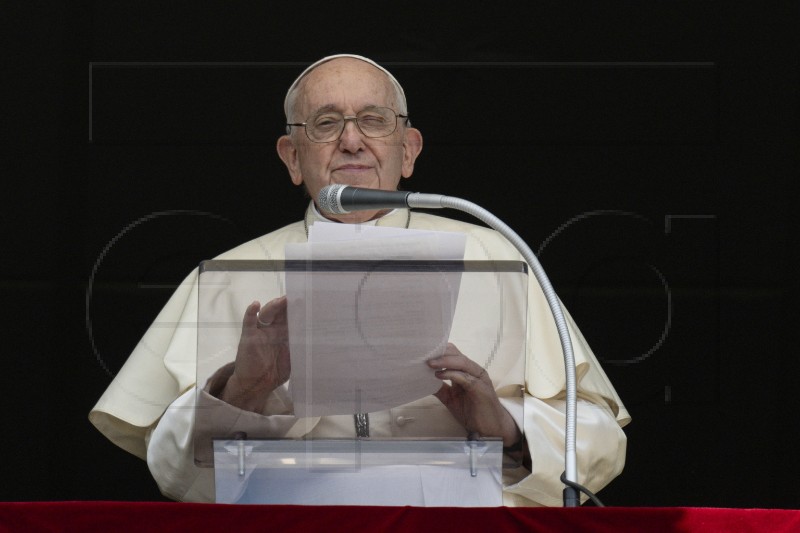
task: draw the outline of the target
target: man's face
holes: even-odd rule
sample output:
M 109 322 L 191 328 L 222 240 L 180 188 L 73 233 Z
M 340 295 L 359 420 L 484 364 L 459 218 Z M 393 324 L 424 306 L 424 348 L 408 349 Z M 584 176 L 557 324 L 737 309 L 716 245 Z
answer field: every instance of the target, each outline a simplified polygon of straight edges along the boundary
M 395 190 L 401 178 L 411 176 L 415 159 L 421 150 L 422 140 L 418 130 L 402 125 L 402 119 L 398 119 L 398 126 L 394 133 L 386 137 L 368 138 L 359 131 L 354 121 L 347 121 L 341 136 L 337 141 L 326 143 L 311 143 L 302 127 L 293 127 L 292 133 L 278 139 L 278 153 L 288 168 L 292 181 L 297 185 L 304 184 L 315 203 L 320 189 L 330 184 L 340 184 L 373 189 Z M 335 110 L 346 116 L 354 115 L 368 107 L 388 107 L 398 112 L 398 104 L 392 85 L 384 73 L 365 62 L 350 58 L 340 58 L 325 63 L 316 68 L 302 80 L 291 122 L 302 122 L 321 110 Z M 380 211 L 360 211 L 345 215 L 327 215 L 336 220 L 352 223 L 366 221 L 380 215 Z

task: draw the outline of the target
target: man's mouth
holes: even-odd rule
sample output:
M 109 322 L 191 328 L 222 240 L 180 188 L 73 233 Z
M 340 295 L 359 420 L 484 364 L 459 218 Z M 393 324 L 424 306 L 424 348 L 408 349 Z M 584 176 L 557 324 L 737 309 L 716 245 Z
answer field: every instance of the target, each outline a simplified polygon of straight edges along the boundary
M 360 171 L 369 170 L 371 167 L 367 165 L 347 164 L 348 165 L 343 165 L 335 168 L 334 171 Z

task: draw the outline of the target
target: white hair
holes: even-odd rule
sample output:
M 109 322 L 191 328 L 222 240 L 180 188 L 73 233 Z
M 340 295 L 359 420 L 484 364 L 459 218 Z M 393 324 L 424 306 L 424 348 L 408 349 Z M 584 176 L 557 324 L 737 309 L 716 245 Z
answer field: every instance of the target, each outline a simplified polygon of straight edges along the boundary
M 387 70 L 372 60 L 362 56 L 351 54 L 337 54 L 322 58 L 309 66 L 299 75 L 288 89 L 284 102 L 284 109 L 287 122 L 291 122 L 292 118 L 290 116 L 293 111 L 300 83 L 302 79 L 318 66 L 329 61 L 339 58 L 350 58 L 359 60 L 367 63 L 381 70 L 389 79 L 395 91 L 396 95 L 398 108 L 396 111 L 400 114 L 407 114 L 407 104 L 405 94 L 402 87 L 393 75 Z

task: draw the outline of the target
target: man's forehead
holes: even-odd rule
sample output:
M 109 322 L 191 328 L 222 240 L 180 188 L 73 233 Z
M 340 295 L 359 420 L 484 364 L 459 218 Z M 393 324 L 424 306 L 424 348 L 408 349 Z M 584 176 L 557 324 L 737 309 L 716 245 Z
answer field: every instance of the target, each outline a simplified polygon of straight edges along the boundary
M 372 60 L 365 57 L 351 54 L 338 54 L 320 59 L 305 69 L 291 85 L 284 101 L 284 110 L 289 117 L 289 106 L 292 93 L 301 89 L 300 93 L 306 92 L 305 88 L 309 81 L 319 77 L 324 78 L 326 74 L 330 80 L 330 75 L 336 78 L 335 73 L 349 70 L 356 76 L 363 78 L 370 78 L 387 89 L 387 96 L 393 100 L 400 98 L 400 102 L 393 102 L 405 109 L 405 94 L 399 83 L 389 71 Z M 388 105 L 387 101 L 377 105 Z
M 297 100 L 295 110 L 302 112 L 311 113 L 324 110 L 334 110 L 344 112 L 350 107 L 354 113 L 369 107 L 396 107 L 396 94 L 392 88 L 391 83 L 381 72 L 366 65 L 331 65 L 324 65 L 308 75 L 298 88 Z
M 375 84 L 391 88 L 391 81 L 382 71 L 367 63 L 347 58 L 340 58 L 320 65 L 306 75 L 299 83 L 299 87 L 313 85 L 337 84 L 343 81 L 361 82 L 365 84 Z

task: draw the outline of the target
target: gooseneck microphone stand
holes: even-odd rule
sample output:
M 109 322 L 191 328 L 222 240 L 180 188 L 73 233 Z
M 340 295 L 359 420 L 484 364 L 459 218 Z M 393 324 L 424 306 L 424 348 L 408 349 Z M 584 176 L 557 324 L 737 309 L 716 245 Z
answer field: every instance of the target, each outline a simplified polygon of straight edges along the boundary
M 577 483 L 576 430 L 577 406 L 576 383 L 576 367 L 571 339 L 561 305 L 549 280 L 535 255 L 520 236 L 498 218 L 483 208 L 469 201 L 445 195 L 364 189 L 335 184 L 324 187 L 318 195 L 318 205 L 323 211 L 339 214 L 360 210 L 394 208 L 418 208 L 429 209 L 450 208 L 470 214 L 501 234 L 518 250 L 532 270 L 541 287 L 554 319 L 563 351 L 567 396 L 565 434 L 565 470 L 560 479 L 564 483 L 563 500 L 564 507 L 580 506 L 579 489 L 587 493 L 598 505 L 603 506 L 592 493 Z
M 519 252 L 531 268 L 542 289 L 554 319 L 563 351 L 565 370 L 567 399 L 566 412 L 565 455 L 565 470 L 562 480 L 566 485 L 563 492 L 563 507 L 575 507 L 580 505 L 580 498 L 574 484 L 577 484 L 576 427 L 577 407 L 576 384 L 576 367 L 571 339 L 561 306 L 553 287 L 534 253 L 521 237 L 502 221 L 487 210 L 471 202 L 458 198 L 441 195 L 410 193 L 406 200 L 409 208 L 449 208 L 465 212 L 480 220 L 505 237 Z

